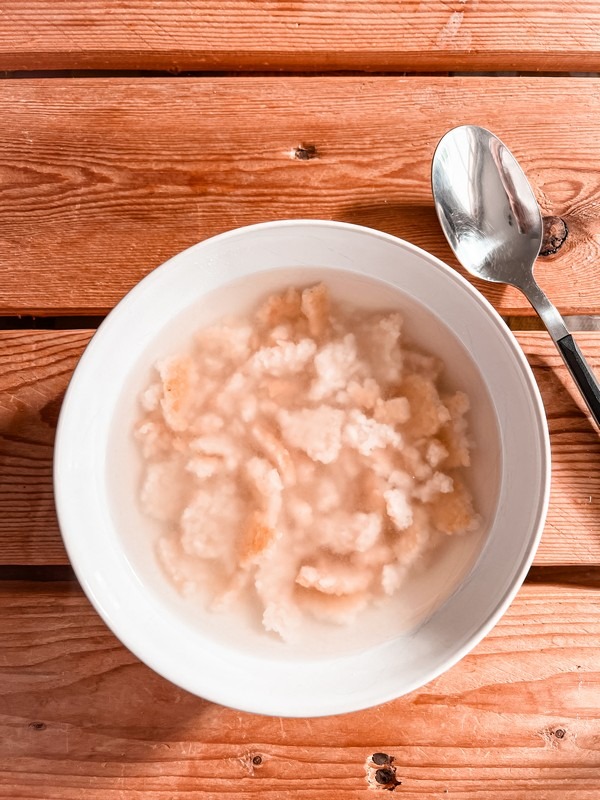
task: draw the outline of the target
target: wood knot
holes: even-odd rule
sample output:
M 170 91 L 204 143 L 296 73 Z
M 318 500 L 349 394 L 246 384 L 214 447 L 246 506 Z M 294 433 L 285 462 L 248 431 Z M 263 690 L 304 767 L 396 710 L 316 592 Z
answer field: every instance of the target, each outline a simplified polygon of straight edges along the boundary
M 29 723 L 29 728 L 36 731 L 41 731 L 45 730 L 47 726 L 44 722 L 33 722 Z
M 308 144 L 304 145 L 299 145 L 293 149 L 293 157 L 299 160 L 307 161 L 318 157 L 319 155 L 316 146 L 312 144 Z
M 554 736 L 559 739 L 563 739 L 566 735 L 566 731 L 565 730 L 561 728 L 557 728 L 554 732 Z
M 568 228 L 565 221 L 561 218 L 556 216 L 543 217 L 543 234 L 542 245 L 540 251 L 540 256 L 547 256 L 555 254 L 561 248 L 568 236 Z
M 252 758 L 252 762 L 254 766 L 258 766 L 262 765 L 262 758 L 260 755 L 256 755 Z

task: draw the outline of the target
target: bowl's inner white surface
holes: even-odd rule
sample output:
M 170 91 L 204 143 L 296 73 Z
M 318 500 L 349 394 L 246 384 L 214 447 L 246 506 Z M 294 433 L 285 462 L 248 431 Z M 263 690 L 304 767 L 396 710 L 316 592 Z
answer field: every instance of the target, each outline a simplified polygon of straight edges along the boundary
M 127 557 L 140 581 L 173 613 L 186 621 L 191 639 L 208 637 L 230 648 L 250 654 L 279 659 L 318 659 L 352 654 L 413 631 L 449 597 L 474 564 L 495 518 L 501 471 L 501 446 L 497 417 L 482 376 L 458 338 L 424 307 L 385 282 L 341 270 L 306 268 L 287 268 L 252 274 L 195 299 L 191 298 L 187 309 L 162 328 L 140 356 L 115 407 L 112 426 L 106 449 L 107 483 L 112 516 Z M 138 400 L 141 391 L 149 384 L 155 362 L 164 356 L 185 350 L 195 332 L 228 316 L 249 314 L 265 295 L 292 285 L 303 286 L 325 280 L 335 300 L 351 303 L 363 309 L 400 311 L 403 315 L 405 340 L 420 351 L 440 357 L 445 366 L 442 387 L 447 390 L 464 390 L 470 398 L 469 429 L 474 442 L 471 467 L 464 474 L 484 523 L 479 533 L 462 537 L 450 537 L 420 569 L 416 569 L 394 597 L 360 615 L 356 624 L 344 628 L 308 620 L 297 643 L 287 644 L 261 629 L 259 605 L 246 599 L 225 614 L 207 611 L 202 597 L 182 598 L 161 571 L 155 557 L 154 543 L 162 528 L 142 512 L 139 502 L 143 463 L 131 431 L 141 412 Z

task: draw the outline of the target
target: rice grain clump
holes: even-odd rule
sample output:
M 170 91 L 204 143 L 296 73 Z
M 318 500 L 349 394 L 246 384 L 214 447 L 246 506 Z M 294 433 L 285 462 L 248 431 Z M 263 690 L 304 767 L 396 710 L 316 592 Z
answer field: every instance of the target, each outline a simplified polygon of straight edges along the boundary
M 253 595 L 260 603 L 264 627 L 286 639 L 292 637 L 306 614 L 329 622 L 348 623 L 366 606 L 396 592 L 409 571 L 448 536 L 470 533 L 479 525 L 471 497 L 460 474 L 469 465 L 470 453 L 466 419 L 469 403 L 464 392 L 445 394 L 440 388 L 441 365 L 437 359 L 414 351 L 403 343 L 401 316 L 397 313 L 374 313 L 333 307 L 326 287 L 321 284 L 302 290 L 294 288 L 268 298 L 251 321 L 225 322 L 198 332 L 190 352 L 165 359 L 157 365 L 157 377 L 142 395 L 143 414 L 136 428 L 146 471 L 140 498 L 144 511 L 164 524 L 157 552 L 168 577 L 185 593 L 200 591 L 207 564 L 216 587 L 212 605 L 216 610 Z

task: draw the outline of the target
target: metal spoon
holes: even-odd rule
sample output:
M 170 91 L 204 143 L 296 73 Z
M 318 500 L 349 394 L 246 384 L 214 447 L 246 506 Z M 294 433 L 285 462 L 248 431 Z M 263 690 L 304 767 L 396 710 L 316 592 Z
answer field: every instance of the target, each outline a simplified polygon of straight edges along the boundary
M 533 267 L 542 243 L 543 228 L 540 210 L 528 180 L 514 157 L 502 141 L 484 128 L 467 125 L 452 129 L 441 139 L 434 154 L 432 168 L 432 187 L 437 215 L 448 242 L 463 267 L 475 276 L 489 281 L 511 284 L 524 293 L 544 323 L 576 383 L 596 423 L 600 426 L 600 386 L 559 313 L 535 281 Z

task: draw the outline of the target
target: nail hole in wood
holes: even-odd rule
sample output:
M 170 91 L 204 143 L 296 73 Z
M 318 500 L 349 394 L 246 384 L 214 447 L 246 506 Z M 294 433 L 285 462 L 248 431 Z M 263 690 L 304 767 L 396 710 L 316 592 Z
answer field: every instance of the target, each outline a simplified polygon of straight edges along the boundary
M 395 768 L 390 766 L 391 767 L 383 767 L 375 771 L 375 782 L 388 790 L 392 791 L 402 783 L 396 778 Z
M 393 763 L 393 757 L 385 753 L 381 752 L 377 752 L 372 755 L 371 759 L 373 763 L 379 766 L 387 765 Z
M 562 246 L 566 240 L 568 235 L 568 228 L 565 221 L 561 218 L 555 216 L 543 217 L 543 236 L 542 245 L 540 251 L 540 256 L 547 256 L 555 254 Z
M 305 145 L 301 145 L 295 148 L 293 152 L 296 159 L 305 161 L 313 159 L 318 157 L 318 152 L 316 146 L 312 144 L 307 144 Z
M 394 775 L 392 770 L 388 768 L 381 768 L 376 771 L 375 778 L 378 784 L 387 784 L 394 780 Z
M 262 757 L 259 755 L 255 755 L 252 760 L 253 765 L 258 766 L 260 766 L 262 763 Z

